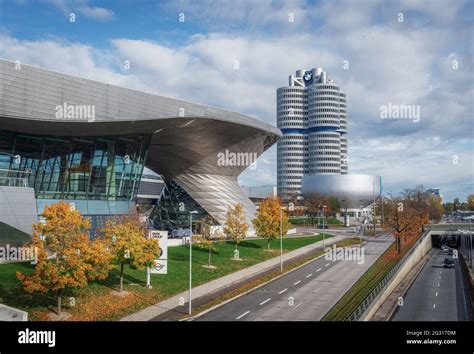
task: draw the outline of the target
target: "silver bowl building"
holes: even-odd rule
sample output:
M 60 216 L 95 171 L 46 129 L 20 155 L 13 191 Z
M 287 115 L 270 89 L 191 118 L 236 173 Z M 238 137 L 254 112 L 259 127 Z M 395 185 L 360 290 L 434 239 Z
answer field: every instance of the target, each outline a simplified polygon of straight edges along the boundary
M 237 181 L 237 177 L 259 156 L 281 137 L 281 130 L 254 118 L 222 109 L 137 91 L 5 60 L 0 60 L 0 222 L 31 233 L 31 226 L 46 205 L 62 200 L 73 202 L 78 210 L 90 217 L 96 227 L 100 227 L 107 216 L 127 213 L 134 208 L 138 185 L 145 166 L 163 177 L 167 186 L 159 204 L 150 216 L 156 228 L 167 229 L 188 225 L 189 211 L 197 211 L 201 216 L 211 215 L 217 223 L 223 224 L 227 207 L 239 202 L 243 204 L 247 218 L 251 219 L 255 212 L 255 207 Z
M 341 203 L 342 209 L 356 209 L 365 207 L 370 204 L 379 199 L 381 192 L 381 177 L 375 175 L 350 174 L 346 175 L 309 175 L 304 177 L 302 183 L 302 192 L 306 199 L 314 195 L 318 195 L 337 198 Z

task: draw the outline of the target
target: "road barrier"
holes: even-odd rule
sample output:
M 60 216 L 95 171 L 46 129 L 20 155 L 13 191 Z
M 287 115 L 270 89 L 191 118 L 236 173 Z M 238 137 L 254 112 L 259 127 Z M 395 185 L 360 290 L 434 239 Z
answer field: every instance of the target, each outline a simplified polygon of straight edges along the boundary
M 401 268 L 405 265 L 417 248 L 428 234 L 429 234 L 431 230 L 426 230 L 412 246 L 408 252 L 404 255 L 400 261 L 395 264 L 389 272 L 371 292 L 352 313 L 347 319 L 347 321 L 356 321 L 358 320 L 371 310 L 372 305 L 378 300 L 388 287 Z

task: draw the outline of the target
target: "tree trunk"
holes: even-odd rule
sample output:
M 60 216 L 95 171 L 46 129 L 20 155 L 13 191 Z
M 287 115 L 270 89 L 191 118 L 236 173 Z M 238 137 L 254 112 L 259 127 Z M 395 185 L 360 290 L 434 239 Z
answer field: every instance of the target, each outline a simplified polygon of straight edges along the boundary
M 59 289 L 61 290 L 58 290 L 58 316 L 61 316 L 62 310 L 62 303 L 63 289 Z
M 397 237 L 396 240 L 396 246 L 397 254 L 400 254 L 401 250 L 401 241 L 400 237 Z
M 211 265 L 211 246 L 209 246 L 208 262 L 208 264 L 209 268 Z
M 270 239 L 268 239 L 267 242 L 267 248 L 269 251 L 270 247 Z
M 61 305 L 62 299 L 62 291 L 60 290 L 58 291 L 57 306 L 57 312 L 58 316 L 60 316 L 62 311 L 62 305 L 61 307 L 62 303 Z
M 122 262 L 121 266 L 120 275 L 120 290 L 118 291 L 122 292 L 123 290 L 123 277 L 124 269 L 124 265 Z

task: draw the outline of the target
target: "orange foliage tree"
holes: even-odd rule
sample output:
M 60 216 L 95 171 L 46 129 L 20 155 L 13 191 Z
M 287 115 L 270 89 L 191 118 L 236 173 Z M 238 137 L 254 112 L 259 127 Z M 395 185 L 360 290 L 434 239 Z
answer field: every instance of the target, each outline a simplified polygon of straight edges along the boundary
M 395 238 L 397 255 L 400 253 L 403 245 L 402 243 L 413 240 L 420 236 L 424 229 L 423 225 L 429 222 L 429 215 L 425 207 L 413 203 L 409 200 L 400 198 L 392 198 L 384 203 L 385 212 L 384 227 L 385 231 L 392 233 Z
M 288 231 L 289 225 L 287 213 L 282 209 L 282 205 L 279 198 L 275 197 L 268 197 L 259 205 L 256 218 L 252 221 L 257 235 L 267 240 L 267 248 L 270 249 L 270 244 L 271 240 L 278 238 L 280 234 L 280 228 L 283 236 L 285 236 Z
M 107 249 L 105 242 L 100 238 L 89 240 L 89 234 L 90 224 L 88 219 L 83 218 L 80 212 L 76 210 L 68 203 L 63 201 L 46 207 L 41 215 L 46 221 L 33 225 L 33 237 L 32 246 L 36 248 L 37 254 L 36 264 L 33 273 L 26 275 L 20 272 L 15 273 L 27 292 L 56 292 L 58 301 L 57 306 L 58 315 L 61 314 L 61 301 L 63 293 L 66 288 L 85 287 L 89 281 L 106 278 L 111 268 L 112 255 Z
M 227 236 L 235 242 L 236 249 L 241 240 L 245 238 L 247 234 L 249 227 L 245 215 L 242 203 L 238 203 L 233 207 L 229 205 L 227 210 L 224 231 Z
M 196 241 L 197 247 L 208 250 L 208 267 L 213 267 L 211 263 L 211 255 L 213 251 L 217 251 L 216 242 L 219 242 L 223 240 L 223 236 L 222 231 L 212 229 L 215 224 L 213 217 L 208 216 L 198 222 L 199 235 L 193 236 L 193 242 Z
M 143 269 L 148 266 L 153 266 L 156 259 L 159 257 L 161 250 L 156 240 L 147 238 L 148 232 L 145 222 L 141 220 L 137 212 L 133 214 L 127 215 L 107 220 L 105 228 L 102 230 L 103 234 L 108 241 L 108 246 L 113 254 L 114 262 L 120 266 L 120 287 L 119 291 L 123 292 L 124 266 L 127 265 L 133 269 Z

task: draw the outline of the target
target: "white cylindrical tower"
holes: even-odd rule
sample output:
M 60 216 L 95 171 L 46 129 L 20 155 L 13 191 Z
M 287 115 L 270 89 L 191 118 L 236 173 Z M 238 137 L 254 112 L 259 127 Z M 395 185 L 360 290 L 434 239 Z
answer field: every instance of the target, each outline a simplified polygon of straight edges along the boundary
M 346 96 L 333 81 L 327 77 L 327 73 L 321 68 L 315 68 L 310 70 L 297 70 L 295 75 L 289 75 L 289 87 L 282 87 L 277 90 L 277 126 L 282 130 L 283 136 L 278 144 L 277 153 L 277 183 L 279 196 L 284 199 L 301 196 L 302 179 L 304 175 L 332 175 L 348 173 L 347 158 L 347 141 Z
M 340 126 L 340 98 L 339 87 L 332 83 L 325 83 L 326 72 L 321 72 L 321 83 L 313 83 L 308 89 L 308 128 L 309 142 L 308 146 L 309 158 L 309 174 L 341 174 L 341 133 L 339 132 Z
M 285 198 L 293 196 L 298 197 L 301 192 L 301 186 L 302 180 L 305 170 L 305 148 L 306 138 L 305 131 L 307 124 L 307 113 L 305 108 L 307 104 L 307 93 L 304 87 L 295 86 L 281 88 L 277 90 L 277 125 L 281 130 L 285 132 L 282 138 L 278 143 L 277 148 L 277 186 L 279 195 Z M 297 73 L 296 78 L 301 78 L 302 73 Z

